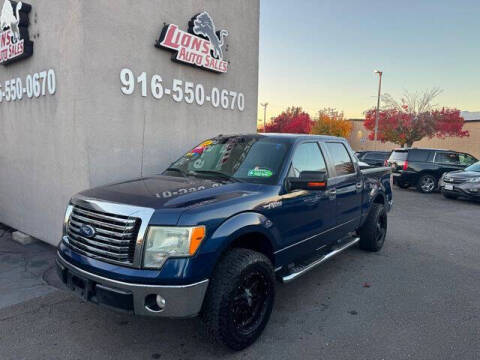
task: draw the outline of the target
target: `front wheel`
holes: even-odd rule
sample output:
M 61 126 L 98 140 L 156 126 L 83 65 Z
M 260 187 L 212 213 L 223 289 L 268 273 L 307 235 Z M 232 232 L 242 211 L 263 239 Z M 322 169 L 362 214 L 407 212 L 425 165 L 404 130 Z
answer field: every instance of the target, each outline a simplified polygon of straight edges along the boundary
M 386 237 L 388 220 L 387 222 L 387 212 L 385 208 L 382 204 L 374 203 L 367 218 L 365 222 L 358 232 L 360 237 L 359 247 L 364 250 L 375 252 L 379 251 L 383 246 Z
M 227 253 L 217 266 L 207 292 L 202 311 L 202 319 L 210 336 L 215 340 L 234 350 L 239 351 L 249 346 L 260 336 L 269 320 L 273 307 L 275 291 L 275 280 L 273 267 L 269 259 L 262 254 L 248 249 L 236 248 Z
M 434 176 L 427 174 L 425 174 L 420 177 L 418 181 L 417 188 L 420 192 L 427 193 L 432 193 L 437 187 L 437 180 Z

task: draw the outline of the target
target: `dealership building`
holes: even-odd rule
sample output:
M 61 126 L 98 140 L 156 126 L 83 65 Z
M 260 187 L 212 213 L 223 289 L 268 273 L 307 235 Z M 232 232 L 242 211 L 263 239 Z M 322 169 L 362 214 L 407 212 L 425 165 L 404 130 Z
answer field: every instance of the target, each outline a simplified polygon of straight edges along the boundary
M 81 190 L 105 184 L 159 173 L 170 163 L 204 139 L 220 134 L 256 132 L 258 78 L 259 0 L 199 0 L 193 1 L 147 0 L 84 1 L 78 0 L 28 0 L 29 3 L 1 0 L 2 4 L 0 38 L 0 222 L 54 245 L 59 242 L 65 208 L 71 196 Z

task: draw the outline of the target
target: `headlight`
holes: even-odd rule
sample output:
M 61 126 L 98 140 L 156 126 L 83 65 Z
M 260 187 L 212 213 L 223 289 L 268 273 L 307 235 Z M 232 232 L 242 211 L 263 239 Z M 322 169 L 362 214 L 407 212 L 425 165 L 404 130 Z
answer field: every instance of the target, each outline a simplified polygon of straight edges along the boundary
M 64 215 L 63 230 L 63 235 L 65 235 L 67 231 L 68 226 L 68 222 L 70 219 L 71 214 L 73 209 L 73 205 L 70 203 L 69 203 L 66 209 L 65 216 Z
M 205 226 L 189 227 L 158 227 L 150 227 L 146 239 L 145 244 L 143 268 L 160 268 L 168 257 L 184 257 L 193 256 L 197 250 L 205 236 Z
M 480 177 L 473 177 L 475 178 L 471 178 L 467 181 L 469 182 L 474 183 L 480 183 Z

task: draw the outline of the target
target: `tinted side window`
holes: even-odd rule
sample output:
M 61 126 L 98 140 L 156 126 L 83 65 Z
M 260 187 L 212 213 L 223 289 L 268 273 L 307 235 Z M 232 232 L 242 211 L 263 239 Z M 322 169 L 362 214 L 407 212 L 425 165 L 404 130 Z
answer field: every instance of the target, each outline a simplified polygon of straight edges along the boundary
M 460 161 L 459 154 L 457 153 L 450 153 L 442 152 L 444 153 L 438 152 L 437 153 L 435 158 L 435 162 L 437 163 L 455 165 L 460 165 Z
M 299 177 L 302 171 L 323 171 L 327 172 L 326 165 L 323 155 L 317 143 L 304 143 L 299 145 L 295 151 L 292 161 L 292 165 L 289 173 L 289 177 Z
M 472 156 L 468 154 L 462 153 L 459 155 L 460 164 L 464 166 L 469 166 L 475 163 L 476 161 L 476 159 Z
M 409 153 L 408 160 L 411 161 L 422 162 L 426 162 L 428 158 L 430 151 L 420 150 L 411 150 Z
M 350 174 L 355 173 L 355 168 L 351 158 L 345 146 L 341 143 L 329 143 L 331 142 L 325 144 L 334 162 L 335 167 L 337 176 L 347 175 Z

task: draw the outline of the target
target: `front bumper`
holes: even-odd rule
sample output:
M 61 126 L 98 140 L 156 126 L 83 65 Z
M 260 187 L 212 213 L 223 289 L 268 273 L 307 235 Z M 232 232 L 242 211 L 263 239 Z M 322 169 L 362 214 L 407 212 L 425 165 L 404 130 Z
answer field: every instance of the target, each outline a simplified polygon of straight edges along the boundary
M 453 195 L 466 197 L 472 199 L 480 199 L 480 183 L 473 183 L 467 182 L 459 184 L 449 183 L 444 182 L 442 178 L 439 182 L 439 185 L 441 192 L 451 194 Z M 446 189 L 446 186 L 450 186 L 450 189 Z
M 65 260 L 60 253 L 57 253 L 57 270 L 61 279 L 68 288 L 86 300 L 98 304 L 107 306 L 119 310 L 133 313 L 137 315 L 160 317 L 181 318 L 197 316 L 201 309 L 208 285 L 208 279 L 190 285 L 158 285 L 127 283 L 97 275 L 83 270 Z M 149 305 L 150 299 L 158 294 L 166 301 L 163 310 L 155 309 Z

